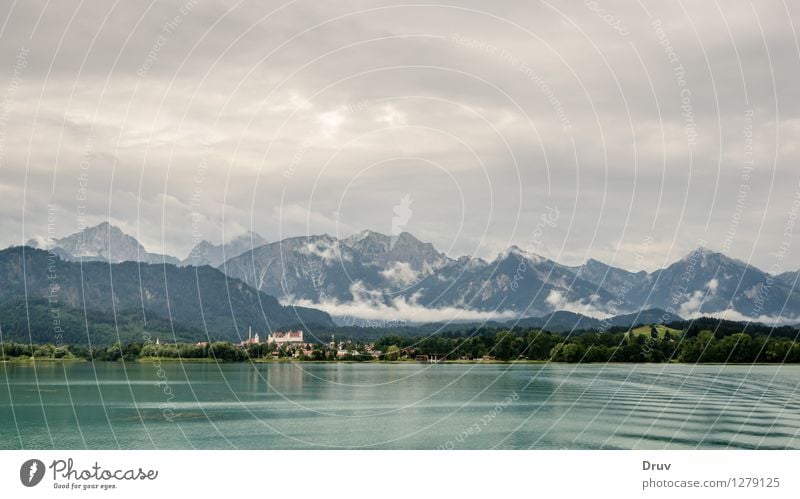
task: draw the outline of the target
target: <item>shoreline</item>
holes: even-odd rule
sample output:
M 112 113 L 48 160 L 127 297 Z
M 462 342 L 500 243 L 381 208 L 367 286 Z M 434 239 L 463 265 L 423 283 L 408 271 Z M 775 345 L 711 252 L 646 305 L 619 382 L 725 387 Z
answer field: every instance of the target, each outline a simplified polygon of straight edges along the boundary
M 370 361 L 337 360 L 333 361 L 287 359 L 255 359 L 235 362 L 218 360 L 207 358 L 170 358 L 146 357 L 124 362 L 126 363 L 147 364 L 161 363 L 220 364 L 353 364 L 386 365 L 404 365 L 411 364 L 423 366 L 428 365 L 477 365 L 481 364 L 494 365 L 547 365 L 629 365 L 636 366 L 641 365 L 712 366 L 800 366 L 800 363 L 765 362 L 747 363 L 696 362 L 694 363 L 673 361 L 665 362 L 570 362 L 535 360 L 518 360 L 512 361 L 490 360 L 464 360 L 429 362 L 421 362 L 413 360 L 391 361 L 374 360 Z M 85 363 L 91 361 L 81 358 L 64 358 L 60 359 L 44 358 L 39 359 L 25 358 L 15 358 L 13 359 L 1 359 L 0 364 L 35 364 L 40 362 L 49 364 L 58 363 Z M 122 364 L 122 361 L 95 360 L 99 362 L 113 364 Z

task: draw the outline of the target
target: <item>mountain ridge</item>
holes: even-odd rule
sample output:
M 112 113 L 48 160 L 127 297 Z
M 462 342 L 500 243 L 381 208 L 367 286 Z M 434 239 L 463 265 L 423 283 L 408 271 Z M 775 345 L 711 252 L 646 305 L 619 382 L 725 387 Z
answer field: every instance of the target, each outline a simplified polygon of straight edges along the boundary
M 197 243 L 183 260 L 179 261 L 181 265 L 201 266 L 206 265 L 217 267 L 222 264 L 225 260 L 239 256 L 257 247 L 267 244 L 267 240 L 255 232 L 250 231 L 235 237 L 225 243 L 215 244 L 207 240 L 203 240 Z
M 192 254 L 180 263 L 184 265 L 209 265 L 287 304 L 300 304 L 321 308 L 333 315 L 343 315 L 368 309 L 384 311 L 389 320 L 415 318 L 417 312 L 457 309 L 522 317 L 541 316 L 557 311 L 571 311 L 598 318 L 657 308 L 685 317 L 727 313 L 736 317 L 800 322 L 800 292 L 793 287 L 796 271 L 772 276 L 747 263 L 700 246 L 676 261 L 652 272 L 624 270 L 590 257 L 583 265 L 569 266 L 512 245 L 490 260 L 468 257 L 452 258 L 407 232 L 391 235 L 364 229 L 343 239 L 326 234 L 291 237 L 269 243 L 256 234 L 250 233 L 223 244 L 202 243 L 192 263 Z M 125 255 L 132 258 L 142 254 L 143 247 L 116 227 L 102 224 L 94 228 L 127 242 Z M 91 249 L 101 257 L 114 250 L 100 241 Z M 173 263 L 172 257 L 146 253 L 144 260 Z M 73 246 L 66 244 L 51 249 L 56 253 L 67 252 Z M 57 241 L 71 241 L 75 234 Z M 120 255 L 112 255 L 112 260 L 120 260 Z
M 163 254 L 148 252 L 141 243 L 132 236 L 125 233 L 118 227 L 107 222 L 102 222 L 94 226 L 87 227 L 80 231 L 59 239 L 54 239 L 47 249 L 55 253 L 64 259 L 76 261 L 103 261 L 111 263 L 120 263 L 126 261 L 137 261 L 145 263 L 163 263 L 176 264 L 180 261 L 175 257 Z
M 431 309 L 457 307 L 487 312 L 512 312 L 520 316 L 539 316 L 559 310 L 573 310 L 589 316 L 617 315 L 651 309 L 664 309 L 675 315 L 688 317 L 725 313 L 747 318 L 774 317 L 779 320 L 800 320 L 800 293 L 785 282 L 737 259 L 700 247 L 670 265 L 652 272 L 624 270 L 593 259 L 579 266 L 567 266 L 513 246 L 489 261 L 463 257 L 453 260 L 429 245 L 430 252 L 394 256 L 387 244 L 391 237 L 370 231 L 364 231 L 340 240 L 328 235 L 302 237 L 306 241 L 323 241 L 328 251 L 301 252 L 302 257 L 283 241 L 257 248 L 245 262 L 240 256 L 226 261 L 219 269 L 288 302 L 298 299 L 303 303 L 317 304 L 333 315 L 343 302 L 387 308 L 388 312 L 411 305 Z M 280 290 L 273 284 L 281 278 Z

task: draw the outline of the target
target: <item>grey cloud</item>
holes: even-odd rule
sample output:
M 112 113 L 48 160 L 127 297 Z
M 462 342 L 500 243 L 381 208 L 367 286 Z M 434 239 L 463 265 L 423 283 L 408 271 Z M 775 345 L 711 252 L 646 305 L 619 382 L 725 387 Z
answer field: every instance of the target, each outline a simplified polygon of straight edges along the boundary
M 542 211 L 556 205 L 563 214 L 539 250 L 549 257 L 576 264 L 591 256 L 628 268 L 644 236 L 656 239 L 644 264 L 652 267 L 688 252 L 701 238 L 720 250 L 733 218 L 745 160 L 745 111 L 752 109 L 754 172 L 746 182 L 750 192 L 729 253 L 765 267 L 772 262 L 769 252 L 780 243 L 790 203 L 798 188 L 797 143 L 800 61 L 792 26 L 797 14 L 779 2 L 726 4 L 722 12 L 712 3 L 647 5 L 650 14 L 626 2 L 460 2 L 458 6 L 412 7 L 376 0 L 340 2 L 182 2 L 153 4 L 84 2 L 19 2 L 0 9 L 10 20 L 0 39 L 0 98 L 9 84 L 20 47 L 31 52 L 16 93 L 3 108 L 2 136 L 3 244 L 15 244 L 46 232 L 46 203 L 59 205 L 61 237 L 76 227 L 81 158 L 90 142 L 92 155 L 85 212 L 88 224 L 109 218 L 138 236 L 149 249 L 184 256 L 192 245 L 191 216 L 200 216 L 203 236 L 219 242 L 225 234 L 253 229 L 272 241 L 281 236 L 371 228 L 386 232 L 397 200 L 407 193 L 416 200 L 407 230 L 449 252 L 492 256 L 510 244 L 524 244 Z M 685 81 L 697 144 L 688 146 L 680 80 Z M 658 18 L 678 60 L 672 62 L 652 22 Z M 792 252 L 786 267 L 800 268 L 800 254 Z M 165 34 L 164 25 L 178 14 L 181 21 Z M 27 171 L 25 205 L 21 188 Z

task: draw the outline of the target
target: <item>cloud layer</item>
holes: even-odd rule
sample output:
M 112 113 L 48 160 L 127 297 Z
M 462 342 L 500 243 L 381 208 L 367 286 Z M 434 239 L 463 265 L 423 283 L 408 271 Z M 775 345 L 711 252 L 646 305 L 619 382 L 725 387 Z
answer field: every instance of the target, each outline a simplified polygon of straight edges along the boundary
M 185 256 L 198 236 L 216 242 L 251 229 L 271 240 L 307 233 L 346 236 L 365 227 L 390 234 L 395 207 L 405 195 L 415 200 L 404 229 L 451 255 L 491 256 L 514 244 L 525 247 L 541 215 L 556 206 L 560 220 L 537 239 L 537 252 L 563 263 L 580 263 L 592 257 L 623 267 L 652 269 L 677 259 L 701 243 L 763 268 L 800 269 L 800 252 L 791 249 L 778 262 L 774 254 L 787 243 L 792 203 L 800 191 L 800 86 L 800 55 L 794 26 L 800 25 L 797 7 L 785 2 L 668 3 L 590 2 L 460 2 L 456 5 L 411 5 L 385 0 L 326 2 L 187 2 L 147 4 L 67 1 L 6 2 L 0 9 L 4 23 L 0 36 L 0 244 L 19 244 L 33 237 L 59 237 L 106 219 L 140 239 L 149 251 Z

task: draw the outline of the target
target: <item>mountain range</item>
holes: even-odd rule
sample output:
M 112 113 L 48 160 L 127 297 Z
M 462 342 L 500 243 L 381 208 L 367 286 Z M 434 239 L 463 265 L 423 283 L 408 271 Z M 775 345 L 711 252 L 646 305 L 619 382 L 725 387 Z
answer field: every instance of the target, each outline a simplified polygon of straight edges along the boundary
M 253 248 L 266 244 L 266 240 L 254 232 L 249 232 L 235 237 L 226 243 L 215 244 L 205 240 L 199 241 L 185 258 L 181 259 L 173 256 L 148 252 L 140 242 L 117 227 L 107 222 L 103 222 L 95 226 L 88 227 L 74 234 L 42 244 L 33 238 L 26 245 L 35 248 L 46 249 L 65 260 L 74 261 L 98 261 L 112 263 L 131 261 L 156 264 L 161 263 L 198 266 L 208 265 L 217 267 L 227 259 L 241 255 Z
M 513 246 L 490 261 L 465 257 L 452 259 L 405 232 L 395 238 L 372 232 L 364 232 L 341 240 L 327 235 L 290 238 L 253 249 L 248 255 L 229 259 L 218 268 L 224 272 L 287 302 L 320 307 L 335 316 L 354 308 L 353 304 L 381 308 L 385 311 L 453 308 L 517 316 L 542 316 L 554 311 L 565 310 L 596 317 L 614 316 L 649 309 L 662 309 L 683 317 L 726 313 L 734 317 L 764 318 L 768 317 L 797 322 L 800 311 L 800 293 L 793 285 L 793 273 L 773 276 L 743 262 L 700 247 L 667 267 L 651 272 L 630 272 L 592 259 L 580 266 L 568 266 Z
M 391 236 L 367 230 L 342 239 L 325 234 L 293 237 L 270 243 L 251 232 L 220 246 L 203 241 L 184 260 L 146 252 L 136 240 L 105 223 L 57 241 L 56 248 L 65 259 L 102 259 L 113 262 L 127 260 L 215 267 L 222 273 L 285 303 L 319 308 L 338 318 L 363 312 L 391 321 L 399 319 L 422 323 L 431 321 L 430 315 L 446 320 L 460 311 L 469 311 L 468 317 L 494 319 L 545 316 L 556 311 L 572 312 L 597 319 L 655 309 L 686 318 L 726 313 L 735 318 L 776 318 L 783 322 L 797 322 L 800 315 L 800 292 L 794 288 L 797 272 L 772 276 L 744 262 L 701 247 L 668 266 L 652 272 L 631 272 L 593 259 L 580 266 L 567 266 L 512 245 L 491 260 L 466 257 L 452 258 L 407 232 Z M 82 241 L 79 254 L 72 254 L 76 240 Z

